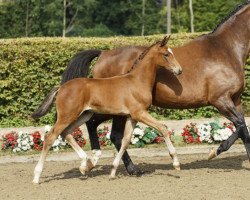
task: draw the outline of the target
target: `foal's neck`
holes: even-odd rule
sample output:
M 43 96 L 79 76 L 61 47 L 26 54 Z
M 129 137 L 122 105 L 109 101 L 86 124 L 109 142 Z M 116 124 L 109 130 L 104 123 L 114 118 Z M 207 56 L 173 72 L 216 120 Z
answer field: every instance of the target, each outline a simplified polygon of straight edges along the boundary
M 153 56 L 148 54 L 149 55 L 145 55 L 145 57 L 141 60 L 138 63 L 134 68 L 129 74 L 133 77 L 135 81 L 137 81 L 145 86 L 151 91 L 152 91 L 154 84 L 156 76 L 157 66 L 154 60 L 154 58 Z

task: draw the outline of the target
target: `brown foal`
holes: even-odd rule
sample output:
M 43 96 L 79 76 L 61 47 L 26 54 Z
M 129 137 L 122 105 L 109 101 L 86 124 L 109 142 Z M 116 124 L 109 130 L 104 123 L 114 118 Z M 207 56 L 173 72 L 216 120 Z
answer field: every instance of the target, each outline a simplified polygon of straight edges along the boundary
M 173 160 L 173 166 L 178 170 L 180 166 L 175 149 L 169 138 L 168 132 L 166 127 L 148 114 L 147 110 L 152 103 L 152 92 L 155 81 L 156 74 L 158 67 L 163 67 L 171 71 L 177 75 L 181 73 L 181 68 L 170 48 L 166 45 L 169 38 L 165 37 L 162 41 L 157 43 L 146 49 L 135 63 L 133 68 L 129 73 L 111 78 L 101 79 L 94 79 L 80 78 L 72 80 L 59 87 L 55 87 L 35 113 L 33 113 L 33 117 L 39 116 L 39 112 L 43 112 L 50 107 L 56 95 L 57 120 L 51 131 L 46 135 L 42 152 L 40 159 L 35 168 L 33 182 L 38 184 L 46 156 L 51 146 L 57 137 L 61 134 L 65 134 L 67 140 L 82 160 L 80 168 L 81 173 L 90 170 L 88 164 L 86 153 L 80 148 L 70 133 L 72 129 L 89 120 L 94 113 L 121 115 L 129 116 L 126 121 L 124 136 L 122 140 L 122 146 L 114 160 L 113 167 L 111 171 L 110 178 L 115 178 L 116 171 L 122 156 L 129 144 L 134 127 L 138 121 L 150 126 L 160 131 L 163 135 L 170 154 Z M 112 95 L 108 94 L 112 91 Z

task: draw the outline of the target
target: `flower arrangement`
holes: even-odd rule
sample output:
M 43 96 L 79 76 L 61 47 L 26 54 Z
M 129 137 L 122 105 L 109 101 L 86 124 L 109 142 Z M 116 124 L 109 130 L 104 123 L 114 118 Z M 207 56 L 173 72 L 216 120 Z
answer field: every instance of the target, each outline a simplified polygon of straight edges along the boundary
M 8 133 L 5 135 L 3 135 L 1 140 L 2 142 L 2 150 L 6 150 L 10 149 L 14 152 L 23 152 L 33 150 L 41 151 L 43 146 L 44 138 L 44 134 L 42 134 L 38 131 L 36 131 L 31 134 L 30 134 L 20 131 L 19 133 L 13 132 Z M 66 148 L 70 146 L 66 142 L 62 140 L 61 136 L 59 136 L 55 141 L 52 146 L 51 149 L 54 151 L 58 151 L 62 149 Z M 82 132 L 78 127 L 72 134 L 78 144 L 82 147 L 86 144 L 86 140 L 83 136 Z M 49 125 L 45 125 L 45 133 L 47 133 L 51 128 Z
M 136 126 L 136 127 L 134 130 L 131 140 L 131 144 L 135 145 L 137 147 L 142 147 L 146 145 L 144 144 L 149 144 L 156 143 L 158 144 L 164 142 L 164 139 L 158 131 L 150 127 L 147 127 L 143 130 L 140 126 Z M 174 135 L 174 131 L 172 130 L 168 132 L 168 133 L 170 137 Z
M 188 144 L 194 143 L 198 143 L 202 142 L 200 140 L 199 131 L 196 125 L 196 123 L 190 123 L 190 124 L 185 126 L 183 129 L 182 135 L 184 142 Z
M 192 143 L 207 143 L 212 144 L 210 143 L 215 143 L 226 140 L 233 133 L 234 129 L 234 127 L 232 123 L 225 123 L 221 126 L 217 120 L 213 122 L 201 124 L 198 127 L 195 123 L 191 123 L 183 128 L 182 136 L 185 143 L 189 144 Z
M 1 141 L 3 142 L 1 148 L 3 150 L 11 149 L 12 150 L 16 147 L 17 143 L 18 135 L 16 132 L 11 132 L 9 133 L 5 134 L 7 135 L 3 135 Z
M 221 126 L 218 121 L 207 123 L 199 124 L 198 127 L 196 123 L 191 123 L 185 126 L 181 134 L 184 142 L 188 144 L 210 143 L 215 143 L 223 141 L 230 137 L 235 130 L 235 129 L 232 123 L 224 123 Z M 34 150 L 41 151 L 43 146 L 44 134 L 41 134 L 38 130 L 30 134 L 23 132 L 10 132 L 2 136 L 1 143 L 2 141 L 1 150 L 11 150 L 14 152 L 20 152 Z M 131 144 L 137 147 L 143 147 L 147 144 L 157 143 L 158 144 L 164 142 L 164 139 L 159 132 L 152 128 L 148 127 L 144 129 L 137 125 L 133 133 L 131 140 Z M 111 145 L 110 135 L 111 133 L 108 127 L 104 126 L 103 128 L 99 129 L 97 133 L 99 138 L 99 145 L 104 146 Z M 71 146 L 66 142 L 59 136 L 52 145 L 51 150 L 56 151 L 66 148 Z M 77 128 L 72 134 L 74 138 L 80 147 L 82 147 L 86 144 L 86 140 L 83 136 L 83 134 L 80 128 Z M 173 143 L 172 138 L 174 134 L 174 130 L 169 130 L 168 133 Z M 45 134 L 52 128 L 48 124 L 45 128 Z
M 15 148 L 14 147 L 13 152 L 17 152 L 24 151 L 24 152 L 32 149 L 33 145 L 34 145 L 32 136 L 27 133 L 20 131 L 18 134 L 17 144 Z
M 213 137 L 214 142 L 218 142 L 226 140 L 227 138 L 231 136 L 234 130 L 233 125 L 232 123 L 224 123 L 221 127 L 217 121 L 210 123 L 212 128 L 211 133 L 212 139 Z
M 110 145 L 112 144 L 110 139 L 110 135 L 111 133 L 109 129 L 110 128 L 106 126 L 102 127 L 104 128 L 98 129 L 97 133 L 100 146 L 105 146 Z
M 34 144 L 33 149 L 39 151 L 41 151 L 43 146 L 43 142 L 41 134 L 39 131 L 34 131 L 36 132 L 32 133 L 33 141 Z
M 80 128 L 76 128 L 76 129 L 72 134 L 72 135 L 80 147 L 84 147 L 86 143 L 86 139 L 83 137 L 83 133 L 81 129 Z

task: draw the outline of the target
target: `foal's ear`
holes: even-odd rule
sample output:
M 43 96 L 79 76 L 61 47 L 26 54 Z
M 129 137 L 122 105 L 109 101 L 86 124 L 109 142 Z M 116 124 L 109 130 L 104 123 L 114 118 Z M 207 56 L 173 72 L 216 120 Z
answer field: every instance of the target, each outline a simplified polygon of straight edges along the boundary
M 161 47 L 165 46 L 168 42 L 171 36 L 170 34 L 169 36 L 165 36 L 162 41 L 161 40 L 160 47 Z

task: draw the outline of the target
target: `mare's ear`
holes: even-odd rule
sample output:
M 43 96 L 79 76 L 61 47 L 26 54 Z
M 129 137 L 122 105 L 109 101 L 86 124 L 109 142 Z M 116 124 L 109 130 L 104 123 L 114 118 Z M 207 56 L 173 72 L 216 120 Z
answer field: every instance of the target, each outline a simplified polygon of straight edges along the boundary
M 167 44 L 169 40 L 171 35 L 167 36 L 165 36 L 162 41 L 161 40 L 160 47 L 166 46 L 165 45 Z

